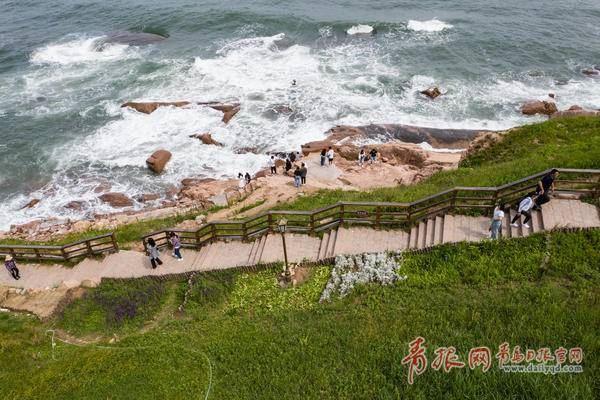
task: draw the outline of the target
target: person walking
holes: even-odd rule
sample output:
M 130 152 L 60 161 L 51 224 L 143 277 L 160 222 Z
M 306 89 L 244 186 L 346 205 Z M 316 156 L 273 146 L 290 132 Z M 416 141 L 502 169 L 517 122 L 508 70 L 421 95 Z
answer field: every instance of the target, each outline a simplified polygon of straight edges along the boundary
M 154 239 L 153 238 L 149 238 L 147 242 L 148 246 L 147 252 L 152 266 L 152 270 L 157 268 L 157 264 L 162 265 L 163 263 L 161 259 L 160 261 L 160 253 L 157 245 Z
M 301 180 L 301 184 L 304 185 L 306 184 L 307 170 L 306 164 L 304 163 L 301 164 L 300 172 Z
M 377 161 L 377 151 L 374 147 L 370 152 L 370 164 L 372 164 Z
M 297 188 L 299 188 L 301 184 L 301 171 L 299 166 L 296 166 L 294 173 L 294 186 Z
M 296 153 L 292 151 L 289 155 L 289 158 L 292 164 L 293 163 L 296 161 Z
M 11 276 L 16 280 L 20 280 L 20 273 L 15 261 L 11 255 L 7 255 L 5 258 L 5 267 L 8 271 Z
M 285 174 L 288 175 L 289 175 L 289 172 L 292 168 L 292 163 L 289 157 L 287 157 L 285 161 Z
M 333 164 L 334 156 L 334 151 L 331 146 L 330 146 L 326 154 L 327 156 L 329 166 Z
M 365 159 L 366 159 L 366 154 L 364 148 L 361 148 L 361 149 L 358 156 L 358 163 L 360 167 L 363 167 Z
M 170 241 L 173 247 L 173 257 L 177 258 L 179 262 L 183 260 L 183 258 L 180 251 L 181 247 L 181 242 L 180 238 L 175 232 L 171 232 L 169 236 L 170 236 Z
M 277 172 L 276 170 L 275 157 L 273 156 L 272 155 L 268 161 L 268 164 L 270 168 L 270 171 L 271 175 L 275 175 Z
M 325 162 L 327 157 L 326 154 L 327 154 L 327 150 L 325 149 L 323 149 L 320 154 L 320 164 L 321 166 L 325 166 Z
M 251 175 L 247 172 L 246 171 L 245 176 L 246 184 L 250 184 L 251 180 Z
M 241 190 L 239 191 L 243 191 L 246 185 L 246 179 L 242 173 L 240 172 L 238 175 L 238 188 Z
M 517 213 L 511 222 L 511 227 L 518 227 L 517 221 L 523 215 L 526 217 L 523 221 L 523 227 L 530 228 L 529 222 L 531 218 L 531 210 L 534 206 L 536 197 L 529 195 L 523 199 L 519 204 Z
M 489 230 L 491 233 L 491 239 L 497 239 L 500 237 L 502 228 L 502 222 L 504 218 L 504 212 L 501 208 L 499 204 L 497 204 L 494 210 L 491 223 Z
M 538 183 L 536 189 L 536 193 L 538 197 L 536 203 L 535 209 L 540 210 L 542 205 L 550 201 L 550 194 L 553 194 L 555 189 L 555 181 L 559 174 L 558 169 L 552 169 L 549 173 L 544 176 Z

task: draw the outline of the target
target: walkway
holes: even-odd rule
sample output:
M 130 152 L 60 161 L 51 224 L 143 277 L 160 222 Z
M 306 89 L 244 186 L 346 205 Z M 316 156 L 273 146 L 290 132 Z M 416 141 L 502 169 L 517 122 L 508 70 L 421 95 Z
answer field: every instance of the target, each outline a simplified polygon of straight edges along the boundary
M 232 242 L 215 242 L 198 251 L 183 250 L 184 261 L 176 261 L 168 252 L 163 252 L 164 265 L 152 271 L 146 255 L 138 252 L 124 251 L 110 255 L 102 260 L 87 259 L 72 268 L 55 265 L 20 265 L 22 280 L 13 281 L 6 272 L 0 273 L 0 285 L 39 289 L 57 287 L 63 282 L 70 286 L 78 286 L 84 279 L 98 282 L 103 278 L 129 278 L 153 275 L 163 275 L 193 271 L 203 271 L 283 261 L 283 248 L 280 234 L 271 234 L 262 237 L 251 243 Z M 376 230 L 365 227 L 340 228 L 324 234 L 322 238 L 292 233 L 286 234 L 289 262 L 316 261 L 342 254 L 356 254 L 389 250 L 421 249 L 443 243 L 466 241 L 480 241 L 488 237 L 489 218 L 457 215 L 446 215 L 429 219 L 412 228 L 411 232 Z M 515 211 L 506 214 L 503 229 L 505 237 L 523 237 L 535 232 L 562 227 L 600 227 L 600 218 L 598 208 L 578 200 L 554 199 L 543 207 L 543 212 L 534 212 L 531 229 L 511 227 L 509 223 Z

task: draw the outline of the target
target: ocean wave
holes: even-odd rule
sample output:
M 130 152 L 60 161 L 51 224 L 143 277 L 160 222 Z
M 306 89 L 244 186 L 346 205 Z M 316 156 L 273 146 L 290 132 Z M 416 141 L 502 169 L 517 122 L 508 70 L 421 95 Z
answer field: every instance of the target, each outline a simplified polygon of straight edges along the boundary
M 373 34 L 375 30 L 372 26 L 364 24 L 360 24 L 351 27 L 345 32 L 349 35 L 366 34 Z
M 418 32 L 425 32 L 429 33 L 438 32 L 444 31 L 444 30 L 453 28 L 453 25 L 450 24 L 443 21 L 441 21 L 436 18 L 429 20 L 425 21 L 411 20 L 408 21 L 407 28 L 410 30 Z
M 124 44 L 116 44 L 105 45 L 99 48 L 98 43 L 106 37 L 104 36 L 96 37 L 83 37 L 61 43 L 52 43 L 44 46 L 36 50 L 31 54 L 30 59 L 31 63 L 39 65 L 47 64 L 62 65 L 105 62 L 116 61 L 137 56 L 137 52 L 128 45 Z

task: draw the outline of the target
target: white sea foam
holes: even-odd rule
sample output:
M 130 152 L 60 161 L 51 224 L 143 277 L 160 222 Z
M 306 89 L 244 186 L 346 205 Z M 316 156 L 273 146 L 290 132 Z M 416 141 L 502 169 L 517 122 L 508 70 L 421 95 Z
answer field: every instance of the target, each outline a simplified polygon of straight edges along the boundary
M 427 151 L 433 152 L 444 153 L 459 153 L 465 150 L 463 149 L 459 149 L 439 148 L 435 148 L 428 143 L 427 142 L 423 142 L 419 144 L 421 148 Z
M 128 45 L 122 44 L 112 44 L 103 46 L 101 52 L 97 47 L 98 41 L 105 37 L 103 37 L 80 38 L 60 43 L 52 43 L 36 50 L 31 54 L 30 61 L 35 64 L 57 64 L 61 65 L 115 61 L 136 56 L 136 52 L 130 50 Z
M 349 35 L 366 34 L 371 34 L 374 32 L 374 28 L 372 26 L 364 24 L 360 24 L 351 27 L 345 32 Z
M 443 21 L 441 21 L 436 18 L 430 20 L 424 21 L 413 20 L 409 20 L 407 26 L 408 29 L 413 31 L 430 33 L 435 32 L 440 32 L 447 29 L 450 29 L 454 26 L 450 24 Z

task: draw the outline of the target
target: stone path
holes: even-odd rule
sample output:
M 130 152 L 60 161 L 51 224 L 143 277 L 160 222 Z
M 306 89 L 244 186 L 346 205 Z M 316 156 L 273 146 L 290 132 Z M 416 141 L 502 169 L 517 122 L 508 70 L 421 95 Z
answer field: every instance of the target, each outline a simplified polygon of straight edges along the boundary
M 257 239 L 252 244 L 237 241 L 216 242 L 205 247 L 199 251 L 183 250 L 184 261 L 177 261 L 166 251 L 162 252 L 163 265 L 153 271 L 146 256 L 140 252 L 124 251 L 110 255 L 102 260 L 86 259 L 71 269 L 58 265 L 46 265 L 20 264 L 22 280 L 14 281 L 5 270 L 0 273 L 0 285 L 38 289 L 55 287 L 64 282 L 69 286 L 78 286 L 84 279 L 99 282 L 101 278 L 125 278 L 230 268 L 238 266 L 275 262 L 284 260 L 281 234 L 270 234 Z M 322 238 L 293 233 L 286 234 L 289 262 L 316 261 L 342 254 L 356 254 L 389 250 L 421 249 L 443 243 L 466 241 L 479 241 L 488 238 L 489 218 L 457 215 L 444 215 L 423 221 L 408 232 L 396 230 L 375 230 L 368 227 L 354 227 L 337 229 L 324 233 Z M 504 237 L 521 237 L 539 231 L 562 227 L 600 227 L 600 215 L 597 207 L 577 200 L 555 199 L 543 206 L 543 212 L 534 212 L 531 229 L 510 227 L 510 221 L 516 210 L 506 213 L 503 229 Z

